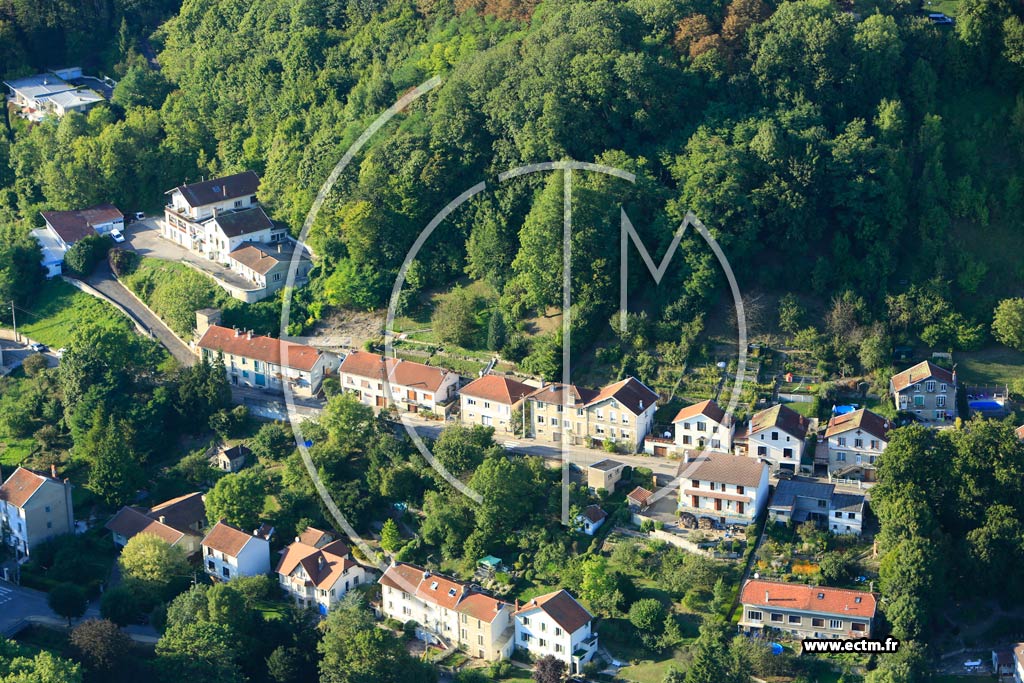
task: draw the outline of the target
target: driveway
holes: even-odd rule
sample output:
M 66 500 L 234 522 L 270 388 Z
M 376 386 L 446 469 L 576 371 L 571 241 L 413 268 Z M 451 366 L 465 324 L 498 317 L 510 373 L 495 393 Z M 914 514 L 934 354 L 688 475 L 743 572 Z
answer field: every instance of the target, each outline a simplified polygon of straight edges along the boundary
M 162 321 L 138 301 L 113 275 L 108 265 L 104 260 L 96 269 L 86 282 L 131 312 L 134 317 L 184 366 L 192 366 L 198 360 L 186 344 L 181 341 Z
M 2 359 L 0 375 L 13 370 L 20 366 L 26 358 L 36 353 L 27 347 L 27 345 L 11 341 L 0 340 L 0 348 Z M 47 360 L 48 367 L 56 367 L 59 361 L 52 349 L 44 353 Z
M 256 290 L 258 287 L 221 264 L 209 260 L 162 237 L 161 232 L 161 219 L 147 218 L 142 221 L 136 222 L 127 227 L 125 233 L 126 241 L 119 246 L 131 249 L 144 256 L 170 261 L 186 263 L 199 269 L 215 279 L 242 290 Z

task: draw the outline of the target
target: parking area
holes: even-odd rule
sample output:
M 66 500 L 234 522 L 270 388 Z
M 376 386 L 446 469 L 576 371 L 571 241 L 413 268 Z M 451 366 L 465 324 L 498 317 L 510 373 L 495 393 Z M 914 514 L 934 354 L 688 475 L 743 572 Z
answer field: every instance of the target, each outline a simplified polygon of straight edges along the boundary
M 5 375 L 17 368 L 20 367 L 26 358 L 37 353 L 34 349 L 30 348 L 27 343 L 22 343 L 6 340 L 0 340 L 0 355 L 2 355 L 2 363 L 0 363 L 0 375 Z M 56 367 L 60 361 L 52 349 L 48 349 L 43 353 L 47 360 L 48 367 Z
M 141 255 L 164 260 L 187 263 L 201 270 L 215 279 L 242 290 L 255 290 L 259 288 L 221 264 L 213 262 L 170 241 L 161 237 L 161 219 L 150 217 L 126 226 L 124 233 L 126 240 L 120 246 L 135 251 Z

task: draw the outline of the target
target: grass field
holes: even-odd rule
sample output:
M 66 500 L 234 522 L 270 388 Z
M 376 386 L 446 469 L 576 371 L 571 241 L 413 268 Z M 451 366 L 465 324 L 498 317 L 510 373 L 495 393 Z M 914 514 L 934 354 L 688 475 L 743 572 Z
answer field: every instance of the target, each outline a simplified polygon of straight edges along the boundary
M 928 14 L 933 13 L 943 13 L 951 17 L 956 17 L 958 12 L 959 4 L 959 0 L 925 0 L 922 4 L 922 11 Z
M 1024 376 L 1024 353 L 1019 352 L 1002 346 L 997 346 L 973 352 L 964 352 L 956 354 L 955 359 L 957 364 L 958 380 L 961 384 L 974 386 L 983 385 L 1000 385 L 1009 383 L 1012 379 Z
M 67 346 L 74 332 L 86 322 L 98 324 L 104 327 L 119 326 L 128 326 L 129 322 L 118 310 L 106 303 L 82 292 L 60 279 L 51 279 L 43 285 L 34 303 L 18 314 L 18 328 L 21 333 L 54 349 Z
M 6 431 L 6 425 L 0 420 L 0 465 L 7 467 L 13 467 L 19 465 L 29 456 L 36 446 L 36 442 L 31 436 L 20 438 Z M 22 392 L 22 383 L 27 381 L 20 369 L 5 378 L 0 378 L 0 393 L 17 400 Z

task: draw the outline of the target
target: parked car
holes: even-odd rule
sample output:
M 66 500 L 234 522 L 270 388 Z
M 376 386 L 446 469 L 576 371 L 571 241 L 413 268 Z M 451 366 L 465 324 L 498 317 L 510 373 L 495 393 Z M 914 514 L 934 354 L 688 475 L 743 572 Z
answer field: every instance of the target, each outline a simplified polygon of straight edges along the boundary
M 942 25 L 950 25 L 954 23 L 954 19 L 948 16 L 943 13 L 930 13 L 928 16 L 929 20 L 935 24 Z
M 114 229 L 109 233 L 111 237 L 115 243 L 122 243 L 126 240 L 123 234 L 119 229 Z
M 36 342 L 32 342 L 34 343 L 29 344 L 28 348 L 37 353 L 42 353 L 48 351 L 48 347 L 46 345 Z
M 776 479 L 783 480 L 788 480 L 793 478 L 793 471 L 788 469 L 780 469 L 775 470 L 774 475 Z
M 140 212 L 135 212 L 133 217 L 135 221 L 140 221 L 145 219 L 146 217 L 144 212 L 138 211 Z

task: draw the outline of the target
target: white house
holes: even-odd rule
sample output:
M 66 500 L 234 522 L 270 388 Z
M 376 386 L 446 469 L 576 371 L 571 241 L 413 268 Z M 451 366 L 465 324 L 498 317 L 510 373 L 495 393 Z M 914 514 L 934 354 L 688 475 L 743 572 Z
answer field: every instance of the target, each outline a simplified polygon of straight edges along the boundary
M 691 514 L 697 518 L 708 517 L 722 524 L 748 524 L 754 521 L 767 505 L 769 494 L 769 468 L 767 464 L 757 459 L 725 453 L 690 451 L 686 460 L 680 467 L 679 511 Z
M 835 639 L 870 638 L 877 607 L 877 598 L 873 593 L 860 591 L 754 579 L 746 582 L 741 590 L 740 601 L 742 605 L 739 627 L 742 631 L 757 633 L 779 631 L 796 638 Z
M 4 82 L 8 89 L 10 102 L 20 109 L 22 116 L 33 121 L 38 121 L 48 115 L 53 115 L 59 118 L 72 111 L 84 113 L 100 102 L 104 101 L 103 95 L 84 86 L 85 80 L 79 67 L 73 67 Z M 89 76 L 88 80 L 99 83 L 98 79 Z
M 865 496 L 835 492 L 835 484 L 788 480 L 782 480 L 777 484 L 768 508 L 771 518 L 777 523 L 786 523 L 792 520 L 795 524 L 811 521 L 837 535 L 848 534 L 859 536 L 862 531 L 865 508 Z
M 431 572 L 421 567 L 404 563 L 393 563 L 378 580 L 382 587 L 381 611 L 387 617 L 406 623 L 411 621 L 417 624 L 417 638 L 450 649 L 460 647 L 471 656 L 488 661 L 495 661 L 510 657 L 513 649 L 513 610 L 511 605 L 482 592 L 477 588 Z
M 213 578 L 228 581 L 239 576 L 255 576 L 269 574 L 271 570 L 269 539 L 274 530 L 266 526 L 248 533 L 221 521 L 212 527 L 201 543 L 204 570 Z
M 864 408 L 842 415 L 837 415 L 831 418 L 825 433 L 829 458 L 828 469 L 830 474 L 845 478 L 858 478 L 868 481 L 874 481 L 878 460 L 887 446 L 889 430 L 891 426 L 888 420 Z
M 799 471 L 809 424 L 806 418 L 781 403 L 754 414 L 747 428 L 747 454 L 770 464 L 773 469 L 780 469 L 792 472 Z
M 598 635 L 592 630 L 593 616 L 584 608 L 564 589 L 532 599 L 515 612 L 515 647 L 528 651 L 535 658 L 551 655 L 565 662 L 571 674 L 581 673 L 583 666 L 591 661 L 598 648 Z
M 59 276 L 62 272 L 65 251 L 86 236 L 107 234 L 116 229 L 121 230 L 124 226 L 124 216 L 117 208 L 109 204 L 103 204 L 84 209 L 69 211 L 41 211 L 46 226 L 32 231 L 32 235 L 40 245 L 42 256 L 41 262 L 49 278 Z
M 287 593 L 302 607 L 316 608 L 321 615 L 325 615 L 350 590 L 367 582 L 367 571 L 352 559 L 349 547 L 341 540 L 331 540 L 330 534 L 313 529 L 307 529 L 302 536 L 298 537 L 284 549 L 276 570 L 281 588 Z M 318 534 L 320 538 L 309 538 L 313 534 Z
M 219 358 L 223 360 L 228 379 L 232 386 L 240 386 L 278 394 L 284 392 L 286 382 L 296 396 L 307 397 L 315 396 L 319 392 L 323 378 L 336 365 L 335 357 L 316 348 L 213 324 L 200 331 L 201 336 L 196 345 L 197 353 L 212 364 Z M 200 322 L 200 328 L 207 323 Z
M 408 412 L 439 412 L 442 404 L 446 403 L 455 396 L 459 380 L 458 374 L 447 370 L 397 358 L 389 358 L 385 361 L 383 356 L 371 352 L 355 351 L 348 355 L 340 365 L 339 376 L 343 390 L 353 393 L 365 404 L 377 407 L 384 407 L 391 403 Z
M 702 450 L 706 448 L 718 452 L 731 452 L 732 446 L 733 420 L 712 399 L 681 409 L 673 420 L 675 428 L 675 443 L 679 448 Z
M 51 468 L 51 475 L 47 476 L 19 467 L 0 485 L 0 521 L 2 525 L 3 541 L 14 550 L 17 558 L 28 556 L 34 547 L 52 537 L 74 532 L 74 523 L 71 484 L 66 480 L 56 478 L 55 466 Z
M 575 518 L 579 529 L 586 535 L 591 536 L 603 525 L 608 515 L 599 505 L 589 505 Z
M 491 374 L 487 374 L 471 382 L 459 390 L 461 421 L 466 424 L 477 424 L 493 427 L 496 432 L 511 433 L 518 426 L 523 427 L 523 433 L 529 430 L 527 425 L 510 425 L 512 413 L 522 406 L 524 397 L 536 388 L 507 377 Z
M 290 241 L 281 240 L 271 244 L 251 241 L 244 241 L 227 255 L 230 269 L 251 283 L 264 290 L 264 296 L 276 292 L 286 284 L 289 267 L 296 248 Z M 305 283 L 312 265 L 305 250 L 302 249 L 296 275 L 295 286 Z

